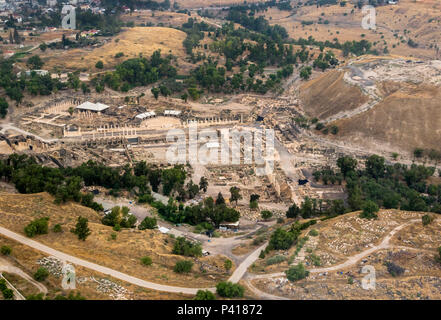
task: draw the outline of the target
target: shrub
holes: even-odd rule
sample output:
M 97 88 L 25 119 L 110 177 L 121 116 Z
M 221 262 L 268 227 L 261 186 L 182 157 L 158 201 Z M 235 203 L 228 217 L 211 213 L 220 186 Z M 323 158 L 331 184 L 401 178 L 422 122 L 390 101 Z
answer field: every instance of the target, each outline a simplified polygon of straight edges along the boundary
M 261 217 L 265 220 L 266 220 L 270 219 L 273 215 L 273 213 L 272 212 L 268 210 L 265 210 L 261 212 Z
M 12 300 L 14 296 L 14 294 L 12 290 L 8 288 L 7 289 L 6 280 L 2 278 L 1 280 L 0 278 L 0 290 L 2 293 L 5 300 Z
M 200 243 L 195 243 L 187 240 L 183 237 L 178 237 L 175 242 L 172 253 L 179 255 L 197 257 L 202 255 L 202 248 Z
M 52 229 L 54 233 L 60 233 L 62 232 L 62 228 L 60 224 L 55 224 L 57 225 L 54 225 L 53 229 Z
M 314 237 L 317 236 L 319 235 L 317 234 L 319 234 L 317 230 L 313 229 L 309 232 L 309 235 Z
M 438 256 L 435 256 L 435 260 L 439 262 L 440 264 L 441 262 L 441 245 L 438 249 Z
M 91 233 L 90 229 L 88 227 L 88 219 L 84 217 L 80 216 L 79 216 L 75 227 L 72 232 L 77 235 L 78 239 L 81 240 L 85 241 L 86 239 Z
M 194 299 L 195 300 L 216 300 L 215 296 L 211 291 L 207 290 L 198 290 L 196 295 Z
M 294 232 L 289 232 L 280 228 L 277 228 L 271 236 L 269 244 L 270 248 L 276 250 L 286 250 L 290 248 L 295 240 L 296 240 L 296 236 Z
M 299 263 L 299 264 L 290 268 L 286 271 L 285 272 L 287 276 L 288 280 L 293 281 L 297 281 L 305 278 L 309 275 L 309 271 L 307 271 L 302 263 Z
M 427 214 L 423 216 L 422 217 L 422 224 L 425 226 L 431 223 L 434 219 L 434 217 L 428 214 Z
M 104 66 L 102 61 L 98 61 L 95 66 L 95 67 L 99 69 L 103 69 Z
M 369 200 L 370 201 L 366 201 L 362 208 L 363 210 L 361 214 L 360 213 L 360 218 L 370 219 L 374 219 L 378 218 L 377 214 L 376 214 L 379 210 L 379 209 L 378 205 L 374 202 Z
M 149 257 L 147 256 L 145 256 L 141 258 L 141 263 L 146 266 L 148 266 L 152 265 L 152 259 Z
M 156 218 L 152 217 L 153 218 L 147 217 L 139 224 L 138 229 L 142 230 L 149 229 L 155 229 L 157 226 L 157 222 Z
M 6 288 L 8 289 L 3 290 L 2 293 L 5 300 L 12 300 L 14 296 L 14 293 L 12 289 Z
M 39 293 L 37 294 L 33 294 L 26 296 L 26 300 L 43 300 L 44 296 L 44 294 L 43 293 Z
M 259 253 L 259 258 L 262 259 L 266 258 L 265 257 L 265 253 L 264 250 L 261 250 L 260 255 Z
M 174 268 L 174 272 L 179 273 L 188 273 L 191 271 L 193 264 L 193 262 L 188 260 L 181 260 L 176 263 Z
M 40 282 L 44 281 L 49 275 L 49 273 L 47 269 L 43 267 L 41 267 L 35 272 L 34 277 L 34 279 Z
M 46 217 L 42 218 L 36 219 L 29 223 L 24 229 L 26 236 L 31 237 L 36 236 L 34 235 L 47 234 L 48 232 L 48 223 L 49 217 Z
M 404 273 L 405 269 L 397 265 L 392 262 L 386 262 L 385 264 L 387 268 L 387 271 L 394 277 L 402 275 Z
M 316 255 L 312 253 L 308 256 L 308 258 L 312 263 L 315 266 L 320 266 L 321 264 L 320 257 L 319 257 Z
M 226 259 L 224 263 L 224 267 L 228 272 L 232 267 L 232 261 L 228 259 Z
M 232 298 L 237 297 L 243 297 L 244 292 L 244 288 L 241 285 L 230 282 L 222 281 L 223 282 L 219 282 L 216 286 L 216 292 L 222 297 Z
M 12 249 L 8 246 L 5 245 L 1 247 L 0 250 L 1 254 L 6 255 L 10 255 L 12 251 Z
M 278 255 L 274 256 L 270 258 L 266 261 L 266 265 L 271 265 L 280 263 L 286 260 L 286 257 L 282 255 Z

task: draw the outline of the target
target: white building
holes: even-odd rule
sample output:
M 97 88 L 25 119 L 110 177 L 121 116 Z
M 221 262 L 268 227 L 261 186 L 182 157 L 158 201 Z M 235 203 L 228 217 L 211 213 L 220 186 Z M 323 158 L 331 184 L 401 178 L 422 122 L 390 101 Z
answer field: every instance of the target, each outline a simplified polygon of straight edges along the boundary
M 101 113 L 103 111 L 109 108 L 110 107 L 106 105 L 101 103 L 93 103 L 91 102 L 87 101 L 77 106 L 76 109 L 80 110 L 81 111 L 85 111 Z

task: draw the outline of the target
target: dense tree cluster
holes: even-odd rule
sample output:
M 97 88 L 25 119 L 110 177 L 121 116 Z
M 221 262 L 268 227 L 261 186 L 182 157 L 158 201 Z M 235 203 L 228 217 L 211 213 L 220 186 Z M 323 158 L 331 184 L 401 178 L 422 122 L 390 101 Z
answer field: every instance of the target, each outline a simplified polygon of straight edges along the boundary
M 219 282 L 216 286 L 216 291 L 219 296 L 229 298 L 236 298 L 243 297 L 244 291 L 244 287 L 238 284 L 233 283 L 228 281 L 222 281 L 224 282 Z
M 135 216 L 131 214 L 129 214 L 129 208 L 123 206 L 123 207 L 116 206 L 112 208 L 110 212 L 105 215 L 102 219 L 102 223 L 109 226 L 116 227 L 115 229 L 124 228 L 133 228 L 135 225 L 137 220 Z
M 116 70 L 113 72 L 108 72 L 103 76 L 94 80 L 95 86 L 101 86 L 106 85 L 114 90 L 120 90 L 125 92 L 136 86 L 145 86 L 156 82 L 161 79 L 174 78 L 177 73 L 176 69 L 171 65 L 171 57 L 163 58 L 161 55 L 160 50 L 156 50 L 149 59 L 142 57 L 129 59 L 116 66 Z
M 187 240 L 183 237 L 178 237 L 175 242 L 174 245 L 172 252 L 174 254 L 192 257 L 198 257 L 202 256 L 202 247 L 200 243 L 198 243 Z
M 176 223 L 187 223 L 193 225 L 197 225 L 206 222 L 208 222 L 217 228 L 221 222 L 237 222 L 241 214 L 236 210 L 226 206 L 225 203 L 217 204 L 211 197 L 207 197 L 201 203 L 184 207 L 182 204 L 178 206 L 170 199 L 169 203 L 165 206 L 162 202 L 156 201 L 151 204 L 157 209 L 159 214 L 166 220 Z
M 56 79 L 52 79 L 49 74 L 41 75 L 31 71 L 30 75 L 26 75 L 23 71 L 19 78 L 13 71 L 13 65 L 15 61 L 13 58 L 5 60 L 0 60 L 0 85 L 5 91 L 7 96 L 18 104 L 23 100 L 25 91 L 27 91 L 33 95 L 49 95 L 53 92 L 63 89 L 67 86 Z M 7 112 L 7 102 L 1 97 L 0 104 L 0 116 L 4 117 Z M 30 67 L 41 67 L 41 63 L 36 58 L 30 57 Z
M 6 284 L 6 280 L 2 278 L 0 280 L 0 292 L 2 292 L 3 298 L 6 300 L 11 300 L 14 298 L 14 294 L 13 290 L 8 288 Z
M 334 173 L 334 170 L 326 169 L 314 172 L 314 176 L 317 181 L 321 180 L 325 183 L 330 182 L 340 181 L 342 177 L 346 181 L 346 185 L 348 193 L 348 204 L 350 210 L 361 210 L 366 201 L 373 201 L 378 207 L 391 208 L 413 211 L 429 211 L 441 213 L 441 185 L 431 184 L 426 180 L 435 173 L 435 168 L 421 165 L 413 164 L 410 167 L 401 163 L 387 164 L 384 158 L 376 155 L 372 155 L 366 160 L 364 169 L 357 169 L 357 161 L 350 157 L 343 157 L 337 160 L 337 165 L 340 169 L 340 173 Z

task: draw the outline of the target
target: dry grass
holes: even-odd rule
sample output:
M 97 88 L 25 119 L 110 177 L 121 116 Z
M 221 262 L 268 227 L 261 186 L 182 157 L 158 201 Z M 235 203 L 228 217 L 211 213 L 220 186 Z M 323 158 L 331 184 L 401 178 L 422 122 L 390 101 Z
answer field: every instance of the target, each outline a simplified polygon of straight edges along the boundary
M 99 215 L 92 210 L 73 203 L 58 206 L 53 203 L 53 198 L 45 193 L 28 195 L 16 194 L 0 194 L 0 225 L 19 233 L 23 233 L 23 227 L 32 219 L 49 216 L 49 225 L 51 229 L 55 224 L 60 223 L 63 229 L 63 233 L 55 233 L 51 231 L 46 235 L 37 236 L 35 240 L 61 251 L 92 262 L 147 280 L 164 284 L 181 286 L 185 287 L 190 284 L 196 287 L 209 287 L 228 276 L 224 271 L 209 270 L 203 273 L 199 268 L 199 264 L 195 263 L 192 273 L 184 275 L 174 273 L 173 268 L 176 262 L 183 259 L 192 259 L 171 254 L 174 239 L 155 230 L 146 230 L 124 229 L 117 233 L 117 240 L 111 240 L 111 234 L 115 232 L 109 227 L 101 224 Z M 78 216 L 89 218 L 89 227 L 92 233 L 84 242 L 77 239 L 75 235 L 69 231 L 74 225 Z M 219 256 L 200 258 L 209 265 L 216 266 L 222 265 L 225 257 Z M 141 266 L 140 259 L 144 256 L 150 256 L 154 264 L 148 267 Z
M 339 112 L 351 110 L 356 108 L 368 101 L 368 97 L 364 95 L 358 87 L 352 86 L 346 83 L 343 79 L 344 72 L 336 71 L 329 71 L 310 81 L 300 87 L 300 96 L 304 105 L 304 110 L 309 116 L 324 119 Z
M 48 56 L 45 56 L 46 64 L 45 68 L 51 70 L 57 67 L 63 69 L 75 70 L 76 69 L 92 72 L 100 72 L 100 69 L 95 68 L 96 61 L 103 61 L 105 69 L 111 69 L 116 65 L 129 58 L 133 58 L 137 57 L 141 54 L 148 58 L 155 50 L 161 50 L 161 54 L 165 55 L 172 54 L 180 58 L 185 57 L 185 51 L 182 43 L 186 36 L 184 32 L 175 29 L 162 27 L 133 27 L 125 30 L 100 47 L 94 48 L 90 48 L 74 49 L 66 51 L 55 51 L 47 50 Z M 115 58 L 115 55 L 120 52 L 124 53 L 124 57 Z
M 168 300 L 187 299 L 191 296 L 158 291 L 147 289 L 130 284 L 100 273 L 79 266 L 75 266 L 76 278 L 90 277 L 107 279 L 125 288 L 130 292 L 126 295 L 128 299 L 145 300 Z M 12 249 L 11 257 L 6 258 L 12 263 L 31 276 L 39 267 L 37 261 L 45 256 L 38 251 L 0 235 L 0 245 L 9 245 Z M 104 300 L 113 299 L 107 294 L 98 291 L 96 283 L 88 281 L 89 282 L 77 283 L 77 291 L 88 300 Z M 51 274 L 43 283 L 47 288 L 49 297 L 53 297 L 58 294 L 66 295 L 70 293 L 62 289 L 61 284 L 61 279 Z M 17 288 L 23 293 L 25 297 L 30 293 L 37 293 L 33 291 L 35 287 L 31 284 L 26 284 L 19 284 L 30 288 L 23 291 L 21 289 L 25 288 Z
M 348 119 L 344 119 L 334 122 L 340 129 L 337 139 L 348 140 L 354 143 L 360 143 L 374 147 L 379 142 L 400 150 L 412 151 L 418 147 L 438 149 L 441 144 L 441 133 L 439 122 L 441 115 L 440 103 L 441 99 L 441 91 L 439 87 L 428 85 L 416 85 L 400 83 L 388 86 L 389 95 L 381 102 L 369 111 L 357 115 Z

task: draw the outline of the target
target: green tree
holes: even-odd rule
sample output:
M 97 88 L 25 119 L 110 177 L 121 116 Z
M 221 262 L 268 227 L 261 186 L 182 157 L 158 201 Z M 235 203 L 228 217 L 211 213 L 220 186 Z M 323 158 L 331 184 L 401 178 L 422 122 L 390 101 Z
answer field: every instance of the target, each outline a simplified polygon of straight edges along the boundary
M 39 46 L 39 49 L 44 52 L 44 50 L 45 52 L 47 48 L 47 44 L 43 42 L 43 44 L 42 42 Z
M 12 251 L 12 250 L 9 246 L 3 245 L 0 249 L 1 254 L 6 255 L 10 255 Z
M 189 273 L 191 270 L 193 266 L 193 262 L 188 260 L 182 260 L 175 263 L 174 272 L 179 273 Z
M 224 205 L 225 203 L 225 199 L 224 199 L 222 194 L 220 191 L 217 196 L 215 204 L 218 205 Z
M 340 169 L 341 172 L 346 179 L 348 172 L 354 171 L 357 165 L 357 160 L 353 158 L 348 156 L 343 156 L 345 157 L 340 157 L 337 161 L 337 165 Z
M 237 205 L 238 201 L 242 199 L 242 195 L 239 193 L 241 192 L 240 188 L 234 186 L 230 188 L 230 192 L 231 194 L 230 198 L 230 202 L 235 202 L 237 207 Z
M 301 211 L 299 207 L 294 203 L 288 208 L 288 211 L 286 213 L 286 217 L 289 218 L 296 218 L 300 215 Z
M 155 99 L 157 100 L 159 96 L 160 90 L 159 88 L 155 87 L 154 86 L 151 90 L 152 93 Z
M 424 152 L 424 150 L 420 148 L 416 148 L 414 151 L 414 154 L 415 158 L 421 158 L 423 156 Z
M 103 69 L 104 66 L 103 61 L 99 60 L 101 61 L 97 61 L 95 65 L 96 68 L 99 69 Z
M 271 236 L 269 243 L 269 247 L 272 249 L 277 250 L 286 250 L 290 248 L 296 239 L 296 237 L 294 233 L 285 230 L 280 228 L 277 228 L 273 233 Z
M 44 64 L 39 55 L 34 55 L 27 60 L 27 64 L 32 70 L 36 70 L 41 69 Z
M 29 237 L 32 237 L 36 235 L 47 234 L 48 232 L 48 223 L 49 217 L 46 217 L 42 218 L 36 219 L 29 223 L 24 229 L 25 234 Z
M 148 266 L 152 265 L 152 259 L 149 257 L 147 256 L 145 256 L 141 258 L 141 263 L 146 266 Z
M 216 298 L 214 294 L 211 291 L 207 290 L 198 290 L 196 295 L 194 298 L 194 300 L 216 300 Z
M 91 234 L 91 232 L 88 226 L 88 219 L 84 217 L 80 216 L 81 217 L 78 217 L 77 223 L 75 228 L 73 231 L 73 233 L 77 235 L 79 240 L 81 240 L 85 241 L 87 237 Z
M 431 215 L 427 214 L 422 216 L 422 222 L 423 226 L 429 225 L 434 219 L 435 218 Z
M 228 259 L 227 258 L 224 262 L 224 269 L 225 267 L 226 271 L 230 271 L 230 270 L 232 267 L 232 261 Z
M 5 118 L 6 114 L 7 114 L 9 106 L 5 98 L 1 97 L 0 98 L 0 118 Z
M 308 80 L 310 77 L 312 73 L 312 68 L 309 66 L 304 66 L 306 67 L 302 67 L 300 71 L 300 77 L 304 80 Z
M 178 237 L 175 242 L 174 245 L 172 252 L 179 255 L 197 257 L 202 256 L 202 247 L 200 243 L 194 242 L 188 240 L 183 237 Z
M 41 267 L 37 269 L 37 270 L 34 274 L 34 279 L 40 282 L 46 280 L 49 275 L 49 273 L 47 269 L 43 267 Z
M 241 285 L 230 282 L 222 281 L 223 282 L 219 282 L 216 286 L 216 291 L 221 297 L 232 298 L 243 297 L 244 291 L 244 287 L 241 286 Z
M 143 221 L 139 224 L 138 229 L 142 230 L 149 229 L 155 229 L 157 226 L 157 222 L 156 218 L 152 217 L 145 217 Z
M 309 273 L 309 271 L 307 271 L 302 263 L 299 263 L 298 265 L 291 267 L 286 271 L 285 272 L 288 279 L 289 280 L 294 282 L 305 278 L 308 277 Z
M 207 192 L 208 184 L 208 179 L 205 177 L 201 177 L 199 184 L 199 189 L 205 191 L 203 192 Z
M 270 219 L 273 215 L 273 213 L 271 211 L 267 210 L 263 210 L 261 213 L 261 217 L 265 220 L 266 220 Z
M 377 214 L 376 214 L 379 210 L 379 209 L 378 205 L 374 202 L 370 200 L 367 200 L 363 206 L 362 211 L 360 214 L 360 218 L 370 219 L 374 219 L 378 218 Z

